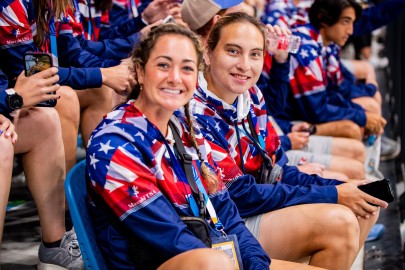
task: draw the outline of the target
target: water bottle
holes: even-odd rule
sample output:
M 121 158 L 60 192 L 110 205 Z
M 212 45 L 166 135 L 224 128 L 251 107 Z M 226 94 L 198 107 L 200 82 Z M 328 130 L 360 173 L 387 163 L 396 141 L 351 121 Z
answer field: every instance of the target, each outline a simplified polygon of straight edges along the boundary
M 373 145 L 377 137 L 377 135 L 376 134 L 373 134 L 366 136 L 364 140 L 364 142 L 366 146 L 370 146 Z
M 299 36 L 291 35 L 278 35 L 274 33 L 267 33 L 267 39 L 269 43 L 269 46 L 270 50 L 276 50 L 274 49 L 280 50 L 284 50 L 294 54 L 298 51 L 300 45 L 301 39 Z

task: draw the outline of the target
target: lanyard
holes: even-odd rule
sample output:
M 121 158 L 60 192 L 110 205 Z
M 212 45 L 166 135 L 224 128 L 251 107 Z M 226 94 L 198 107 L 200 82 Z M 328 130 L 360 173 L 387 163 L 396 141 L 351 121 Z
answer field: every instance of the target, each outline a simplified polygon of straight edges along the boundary
M 50 35 L 49 33 L 50 43 L 50 50 L 52 55 L 53 65 L 54 66 L 59 67 L 58 60 L 57 42 L 55 26 L 54 18 L 53 16 L 50 20 L 49 25 L 49 29 Z
M 213 223 L 216 229 L 224 234 L 223 227 L 222 223 L 220 222 L 215 210 L 209 197 L 194 166 L 192 166 L 192 160 L 191 156 L 186 153 L 184 146 L 177 129 L 173 123 L 169 121 L 169 125 L 172 130 L 173 136 L 175 140 L 175 147 L 179 154 L 180 159 L 183 163 L 183 169 L 181 174 L 184 178 L 184 173 L 185 171 L 186 180 L 189 184 L 193 192 L 198 195 L 199 203 L 200 215 L 195 216 L 205 216 L 205 207 L 208 212 Z M 168 148 L 170 156 L 174 163 L 176 169 L 179 167 L 179 161 L 175 156 L 173 160 L 172 154 L 174 156 L 170 148 Z M 168 147 L 166 140 L 164 140 L 167 147 Z
M 135 18 L 139 16 L 136 4 L 134 0 L 130 0 L 129 2 L 128 11 L 129 15 L 130 13 L 130 18 Z
M 256 130 L 254 128 L 253 121 L 251 115 L 250 111 L 247 117 L 249 123 L 250 135 L 247 129 L 243 119 L 242 122 L 242 126 L 246 135 L 253 143 L 256 148 L 259 152 L 263 159 L 263 161 L 269 169 L 272 168 L 272 164 L 273 164 L 272 160 L 267 153 L 265 149 L 265 144 L 263 138 L 261 134 L 257 134 Z
M 81 14 L 79 9 L 78 0 L 73 0 L 73 2 L 75 10 L 74 14 L 76 22 L 79 23 L 81 22 Z

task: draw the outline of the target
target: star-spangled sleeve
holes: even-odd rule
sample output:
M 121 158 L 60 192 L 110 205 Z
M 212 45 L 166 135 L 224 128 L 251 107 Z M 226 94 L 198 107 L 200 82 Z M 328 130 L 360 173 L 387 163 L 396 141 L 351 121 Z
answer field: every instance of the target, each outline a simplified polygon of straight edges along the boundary
M 295 110 L 300 112 L 301 120 L 302 120 L 312 123 L 322 123 L 341 120 L 350 120 L 356 123 L 360 126 L 364 126 L 366 122 L 365 111 L 358 108 L 345 108 L 331 104 L 326 89 L 326 83 L 321 56 L 303 65 L 303 60 L 293 56 L 290 61 L 291 65 L 290 78 L 291 88 L 292 94 L 296 108 Z
M 90 179 L 96 191 L 113 211 L 118 218 L 135 234 L 143 240 L 148 242 L 166 254 L 168 259 L 187 250 L 206 247 L 201 241 L 189 232 L 170 202 L 160 191 L 165 182 L 158 178 L 160 170 L 155 161 L 151 160 L 147 153 L 140 150 L 121 136 L 109 134 L 108 140 L 104 141 L 102 136 L 93 138 L 88 151 L 87 165 Z

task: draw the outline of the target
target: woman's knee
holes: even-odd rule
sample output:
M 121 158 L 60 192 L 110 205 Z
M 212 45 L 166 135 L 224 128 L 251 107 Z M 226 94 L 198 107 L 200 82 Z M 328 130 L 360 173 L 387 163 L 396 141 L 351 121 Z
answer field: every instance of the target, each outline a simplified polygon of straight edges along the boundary
M 158 270 L 181 270 L 186 269 L 209 270 L 228 270 L 235 269 L 234 265 L 230 259 L 225 253 L 206 248 L 196 249 L 185 252 L 178 255 L 174 257 L 167 261 L 158 268 Z
M 347 168 L 346 166 L 347 174 L 350 179 L 365 179 L 365 173 L 364 164 L 356 160 L 351 159 L 347 159 Z
M 14 147 L 12 143 L 10 138 L 5 138 L 4 135 L 0 135 L 0 147 L 1 151 L 0 160 L 0 164 L 6 164 L 8 165 L 13 163 L 14 151 Z
M 355 123 L 351 121 L 347 120 L 343 121 L 342 122 L 342 126 L 341 128 L 346 131 L 344 132 L 346 133 L 348 138 L 350 138 L 355 139 L 360 141 L 362 139 L 362 135 L 361 128 Z
M 363 143 L 363 142 L 356 140 L 351 140 L 350 143 L 350 147 L 353 159 L 355 159 L 362 163 L 364 163 L 366 154 L 365 147 Z
M 62 86 L 58 93 L 59 93 L 61 97 L 58 101 L 57 105 L 55 107 L 59 114 L 60 118 L 66 121 L 72 122 L 75 126 L 78 126 L 80 118 L 80 109 L 79 100 L 75 90 L 67 86 Z
M 29 110 L 32 117 L 28 120 L 36 127 L 36 136 L 42 140 L 45 138 L 49 139 L 54 138 L 61 138 L 61 124 L 59 116 L 56 110 L 49 108 L 34 108 Z
M 340 246 L 342 245 L 346 246 L 347 250 L 350 250 L 354 252 L 358 251 L 359 240 L 360 234 L 360 228 L 358 220 L 352 211 L 348 208 L 344 206 L 340 205 L 333 205 L 332 208 L 334 208 L 329 210 L 324 218 L 330 220 L 330 229 L 336 234 L 330 235 L 331 239 L 334 235 L 336 237 L 330 242 Z

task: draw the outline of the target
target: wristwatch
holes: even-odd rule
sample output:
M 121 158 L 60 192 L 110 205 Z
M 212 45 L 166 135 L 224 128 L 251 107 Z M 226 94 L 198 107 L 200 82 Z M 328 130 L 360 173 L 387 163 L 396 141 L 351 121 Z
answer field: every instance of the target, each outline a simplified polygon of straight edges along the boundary
M 21 109 L 23 106 L 23 98 L 18 93 L 17 94 L 13 88 L 9 88 L 11 89 L 7 89 L 6 92 L 8 95 L 6 99 L 7 104 L 10 109 L 11 110 L 13 111 Z

